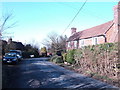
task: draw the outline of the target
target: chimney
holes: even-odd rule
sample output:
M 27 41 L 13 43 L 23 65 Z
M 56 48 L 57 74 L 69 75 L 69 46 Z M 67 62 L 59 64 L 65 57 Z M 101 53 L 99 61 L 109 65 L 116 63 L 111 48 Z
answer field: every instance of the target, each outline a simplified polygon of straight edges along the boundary
M 120 2 L 119 0 L 118 5 L 114 6 L 113 11 L 114 9 L 114 17 L 113 21 L 114 25 L 113 34 L 115 37 L 116 38 L 112 38 L 111 41 L 112 42 L 118 42 L 120 40 L 118 36 L 119 36 L 118 33 L 119 35 L 120 27 Z
M 71 27 L 71 35 L 75 34 L 77 29 L 73 27 L 72 29 Z
M 114 20 L 113 21 L 115 25 L 115 30 L 118 30 L 118 26 L 120 23 L 120 3 L 119 1 L 118 5 L 114 6 L 113 11 L 114 9 Z
M 12 38 L 10 38 L 9 37 L 8 44 L 11 44 L 12 42 Z

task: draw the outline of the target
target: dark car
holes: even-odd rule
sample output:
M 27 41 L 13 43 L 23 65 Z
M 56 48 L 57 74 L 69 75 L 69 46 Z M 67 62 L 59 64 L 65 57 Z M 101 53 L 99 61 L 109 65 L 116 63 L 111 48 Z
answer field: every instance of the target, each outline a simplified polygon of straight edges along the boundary
M 19 60 L 22 60 L 22 51 L 20 50 L 11 50 L 8 52 L 12 53 L 16 53 Z
M 18 63 L 18 57 L 16 53 L 6 53 L 5 56 L 4 56 L 2 61 L 4 62 L 2 63 L 16 63 L 14 64 Z

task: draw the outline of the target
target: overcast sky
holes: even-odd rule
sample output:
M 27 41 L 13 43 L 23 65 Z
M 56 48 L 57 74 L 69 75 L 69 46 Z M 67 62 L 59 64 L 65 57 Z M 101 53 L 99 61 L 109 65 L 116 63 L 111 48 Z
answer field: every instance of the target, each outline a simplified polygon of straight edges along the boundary
M 58 33 L 60 36 L 63 32 L 63 35 L 67 35 L 69 38 L 70 34 L 70 28 L 72 27 L 76 27 L 78 32 L 79 31 L 98 25 L 104 23 L 108 21 L 113 20 L 113 14 L 114 14 L 113 10 L 113 6 L 117 5 L 117 2 L 90 2 L 88 1 L 73 22 L 65 32 L 65 29 L 76 14 L 84 2 L 1 2 L 2 7 L 0 11 L 2 11 L 1 13 L 3 14 L 12 12 L 14 16 L 14 17 L 9 23 L 16 21 L 18 21 L 17 26 L 8 30 L 7 31 L 6 36 L 12 36 L 13 40 L 16 41 L 20 41 L 24 43 L 29 43 L 34 40 L 34 41 L 39 43 L 39 44 L 46 38 L 49 33 L 54 32 Z M 84 0 L 83 0 L 81 1 L 86 1 Z

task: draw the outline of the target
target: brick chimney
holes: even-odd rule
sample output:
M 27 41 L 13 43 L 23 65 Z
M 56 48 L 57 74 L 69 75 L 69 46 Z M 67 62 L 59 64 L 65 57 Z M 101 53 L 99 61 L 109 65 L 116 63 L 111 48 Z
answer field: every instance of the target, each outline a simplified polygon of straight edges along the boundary
M 8 44 L 11 44 L 12 42 L 12 38 L 10 38 L 9 37 Z
M 119 1 L 118 5 L 114 6 L 113 11 L 114 9 L 114 20 L 113 21 L 115 25 L 115 30 L 118 30 L 118 24 L 120 24 L 120 3 Z
M 71 27 L 71 35 L 75 34 L 77 29 L 73 27 L 72 29 Z
M 120 27 L 120 2 L 118 2 L 118 5 L 114 6 L 113 11 L 114 9 L 114 20 L 113 18 L 114 25 L 113 36 L 115 36 L 115 38 L 113 38 L 112 37 L 111 42 L 118 42 L 118 37 L 119 39 L 118 35 L 119 37 L 118 33 L 120 30 L 119 31 Z

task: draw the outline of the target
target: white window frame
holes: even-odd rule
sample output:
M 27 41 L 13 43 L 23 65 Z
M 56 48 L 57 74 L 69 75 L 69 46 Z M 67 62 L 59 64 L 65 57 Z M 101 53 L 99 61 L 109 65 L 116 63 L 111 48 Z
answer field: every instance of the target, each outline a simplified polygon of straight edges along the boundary
M 85 43 L 84 44 L 84 39 L 80 39 L 82 40 L 79 40 L 79 43 L 80 47 L 84 47 Z
M 68 47 L 71 47 L 71 42 L 68 42 Z
M 77 41 L 74 41 L 74 47 L 77 48 Z
M 98 43 L 98 38 L 97 37 L 93 37 L 92 39 L 92 43 L 93 45 L 97 45 Z

